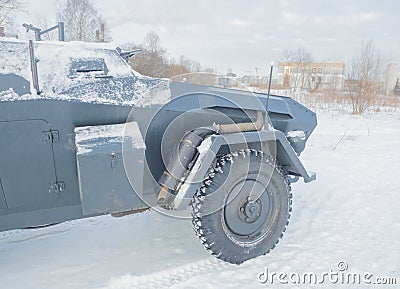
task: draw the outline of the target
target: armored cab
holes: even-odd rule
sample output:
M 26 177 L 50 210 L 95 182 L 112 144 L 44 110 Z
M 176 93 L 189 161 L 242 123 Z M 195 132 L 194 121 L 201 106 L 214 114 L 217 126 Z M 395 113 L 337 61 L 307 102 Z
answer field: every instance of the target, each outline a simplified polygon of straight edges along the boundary
M 315 113 L 290 98 L 210 86 L 198 85 L 142 76 L 129 67 L 121 50 L 108 44 L 17 41 L 0 38 L 0 230 L 34 227 L 103 214 L 122 214 L 136 212 L 152 207 L 168 214 L 185 217 L 190 209 L 195 232 L 207 250 L 220 259 L 237 264 L 267 252 L 275 246 L 286 227 L 291 209 L 290 183 L 302 178 L 306 183 L 315 179 L 315 174 L 307 172 L 298 158 L 317 123 Z

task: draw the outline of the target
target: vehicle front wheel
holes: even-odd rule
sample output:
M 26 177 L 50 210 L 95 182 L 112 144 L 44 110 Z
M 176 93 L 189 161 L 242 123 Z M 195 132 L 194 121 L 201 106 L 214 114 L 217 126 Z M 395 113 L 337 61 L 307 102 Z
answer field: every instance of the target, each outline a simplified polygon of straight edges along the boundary
M 195 194 L 192 204 L 192 219 L 194 230 L 203 245 L 211 254 L 224 261 L 235 264 L 239 264 L 245 261 L 267 253 L 276 246 L 286 229 L 290 215 L 291 207 L 291 196 L 289 183 L 287 177 L 272 157 L 261 152 L 253 150 L 243 150 L 220 157 L 199 190 Z

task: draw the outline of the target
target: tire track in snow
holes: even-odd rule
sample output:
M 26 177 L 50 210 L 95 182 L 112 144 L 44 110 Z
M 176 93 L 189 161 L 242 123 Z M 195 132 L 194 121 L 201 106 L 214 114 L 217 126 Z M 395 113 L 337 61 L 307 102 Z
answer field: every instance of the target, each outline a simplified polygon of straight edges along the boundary
M 118 289 L 155 288 L 163 288 L 170 287 L 179 283 L 200 275 L 210 272 L 222 271 L 230 267 L 235 266 L 212 257 L 210 258 L 175 268 L 162 270 L 158 272 L 139 276 L 126 275 L 118 277 L 113 277 L 109 282 L 108 286 L 102 289 Z

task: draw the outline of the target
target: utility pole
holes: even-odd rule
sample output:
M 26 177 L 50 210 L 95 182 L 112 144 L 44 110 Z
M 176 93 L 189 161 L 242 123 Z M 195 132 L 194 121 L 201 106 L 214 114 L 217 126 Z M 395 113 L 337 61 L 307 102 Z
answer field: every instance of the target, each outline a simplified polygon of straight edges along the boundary
M 258 84 L 258 72 L 259 68 L 257 67 L 255 67 L 256 77 L 256 84 Z
M 103 42 L 101 43 L 105 42 L 105 25 L 106 24 L 102 23 L 100 25 L 100 42 Z

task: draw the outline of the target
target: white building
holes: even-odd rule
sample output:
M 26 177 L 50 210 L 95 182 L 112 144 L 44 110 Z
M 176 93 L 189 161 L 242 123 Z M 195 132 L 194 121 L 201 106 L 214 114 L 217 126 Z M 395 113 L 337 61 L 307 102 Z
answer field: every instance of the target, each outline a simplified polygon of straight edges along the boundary
M 283 88 L 304 88 L 312 91 L 319 90 L 343 90 L 345 79 L 345 64 L 340 62 L 278 62 L 278 71 L 277 76 L 279 85 Z

